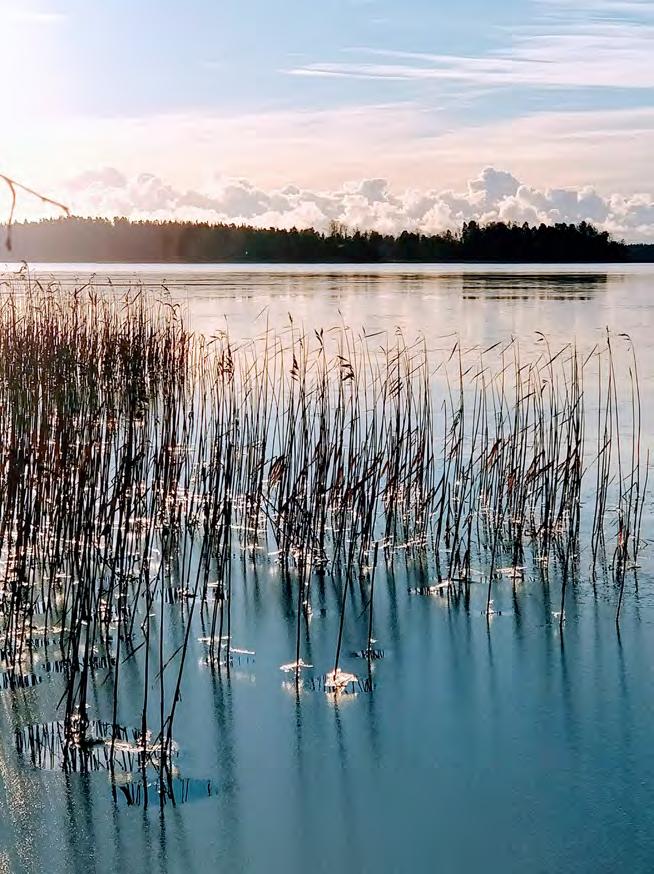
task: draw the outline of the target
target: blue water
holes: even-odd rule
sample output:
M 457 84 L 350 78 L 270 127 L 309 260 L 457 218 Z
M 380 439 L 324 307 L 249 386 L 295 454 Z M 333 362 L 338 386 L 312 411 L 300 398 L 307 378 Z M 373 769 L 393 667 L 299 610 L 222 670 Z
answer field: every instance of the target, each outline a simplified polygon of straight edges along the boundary
M 30 689 L 0 692 L 0 872 L 228 871 L 261 872 L 558 872 L 651 871 L 654 845 L 651 809 L 654 798 L 654 566 L 645 547 L 637 573 L 628 575 L 619 635 L 614 622 L 617 589 L 609 578 L 591 585 L 588 554 L 580 555 L 578 577 L 569 589 L 563 632 L 552 614 L 559 609 L 560 581 L 553 572 L 546 581 L 529 561 L 522 584 L 498 580 L 493 595 L 498 615 L 485 617 L 485 586 L 472 585 L 469 605 L 408 593 L 429 581 L 429 573 L 409 558 L 377 573 L 374 644 L 384 654 L 372 667 L 373 690 L 332 697 L 312 682 L 333 665 L 340 587 L 335 577 L 313 582 L 313 617 L 302 639 L 303 659 L 311 664 L 299 694 L 280 666 L 296 657 L 294 597 L 275 565 L 262 558 L 255 566 L 234 559 L 233 645 L 257 653 L 236 657 L 230 671 L 214 672 L 202 663 L 203 644 L 193 639 L 176 727 L 179 779 L 189 781 L 176 806 L 130 804 L 121 790 L 114 799 L 107 773 L 69 774 L 34 768 L 14 743 L 15 728 L 55 718 L 62 680 L 43 672 L 43 683 Z M 210 333 L 227 320 L 234 335 L 255 335 L 265 309 L 270 323 L 281 326 L 290 313 L 307 328 L 326 326 L 340 318 L 372 329 L 423 331 L 433 349 L 446 348 L 454 331 L 469 345 L 516 335 L 528 349 L 538 329 L 557 339 L 592 346 L 607 327 L 630 333 L 639 352 L 647 441 L 651 441 L 654 364 L 650 353 L 654 267 L 514 268 L 342 268 L 163 268 L 145 267 L 139 276 L 146 285 L 164 281 L 197 329 Z M 351 655 L 366 645 L 367 621 L 364 594 L 355 585 L 348 595 L 342 666 L 366 679 L 367 663 Z M 132 698 L 127 671 L 120 720 L 130 726 L 138 721 L 141 703 L 137 678 Z M 111 693 L 100 672 L 89 703 L 96 713 L 106 712 Z M 162 608 L 172 643 L 183 633 L 178 604 Z M 93 266 L 99 280 L 111 270 L 114 283 L 134 281 L 134 266 L 121 270 Z M 70 283 L 88 268 L 59 266 L 57 278 Z M 652 500 L 648 496 L 644 537 L 650 539 Z

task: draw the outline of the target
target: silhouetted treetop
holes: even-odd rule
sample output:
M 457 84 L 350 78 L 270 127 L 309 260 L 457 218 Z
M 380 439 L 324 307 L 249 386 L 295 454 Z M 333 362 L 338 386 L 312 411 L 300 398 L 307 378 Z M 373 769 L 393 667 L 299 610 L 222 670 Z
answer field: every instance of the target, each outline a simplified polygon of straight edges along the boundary
M 499 222 L 481 225 L 474 221 L 466 222 L 460 231 L 429 235 L 405 230 L 396 236 L 371 231 L 350 231 L 335 224 L 327 234 L 311 229 L 264 229 L 242 225 L 163 221 L 133 221 L 72 217 L 15 224 L 12 231 L 12 260 L 56 262 L 271 262 L 284 263 L 496 261 L 507 262 L 585 262 L 630 260 L 630 248 L 587 223 L 531 226 Z

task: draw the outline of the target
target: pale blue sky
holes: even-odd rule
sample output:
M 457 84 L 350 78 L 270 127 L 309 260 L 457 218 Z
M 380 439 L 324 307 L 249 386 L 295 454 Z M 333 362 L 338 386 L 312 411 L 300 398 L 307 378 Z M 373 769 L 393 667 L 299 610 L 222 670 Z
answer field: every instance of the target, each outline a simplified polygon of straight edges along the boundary
M 531 110 L 607 108 L 654 105 L 654 62 L 648 71 L 637 66 L 647 48 L 652 49 L 654 5 L 650 0 L 439 0 L 277 0 L 83 0 L 0 0 L 7 29 L 27 41 L 20 52 L 47 78 L 51 63 L 57 67 L 56 78 L 64 87 L 54 100 L 58 110 L 93 115 L 131 115 L 193 109 L 229 110 L 315 109 L 391 100 L 418 101 L 427 109 L 446 107 L 467 117 L 498 118 Z M 488 64 L 505 65 L 497 73 Z M 40 51 L 29 51 L 33 41 Z
M 352 179 L 383 177 L 399 188 L 462 187 L 486 165 L 502 167 L 533 186 L 596 186 L 603 194 L 649 192 L 654 188 L 649 157 L 654 149 L 654 0 L 276 0 L 0 0 L 0 79 L 9 83 L 3 126 L 14 133 L 0 158 L 31 178 L 60 180 L 112 166 L 127 178 L 150 172 L 174 187 L 206 190 L 215 178 L 243 177 L 268 189 L 290 183 L 331 190 Z

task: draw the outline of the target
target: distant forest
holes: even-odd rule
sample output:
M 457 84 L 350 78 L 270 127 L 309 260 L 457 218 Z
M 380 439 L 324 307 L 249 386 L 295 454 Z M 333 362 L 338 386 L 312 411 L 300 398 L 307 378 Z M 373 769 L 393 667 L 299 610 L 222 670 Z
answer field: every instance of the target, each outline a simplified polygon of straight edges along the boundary
M 246 225 L 94 219 L 72 217 L 14 224 L 11 228 L 11 251 L 0 241 L 0 260 L 39 262 L 186 262 L 192 263 L 239 262 L 315 263 L 320 262 L 427 262 L 480 261 L 539 262 L 616 262 L 654 259 L 654 245 L 625 245 L 587 223 L 532 226 L 497 222 L 481 226 L 473 221 L 464 224 L 460 232 L 429 235 L 406 231 L 396 236 L 370 232 L 350 231 L 334 223 L 328 234 L 313 230 L 260 229 Z

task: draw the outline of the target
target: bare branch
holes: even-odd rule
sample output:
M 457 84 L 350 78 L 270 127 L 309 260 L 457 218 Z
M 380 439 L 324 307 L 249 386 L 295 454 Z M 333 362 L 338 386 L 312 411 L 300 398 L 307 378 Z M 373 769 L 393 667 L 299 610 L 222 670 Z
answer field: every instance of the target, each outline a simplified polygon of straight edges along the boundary
M 60 202 L 43 195 L 36 191 L 18 182 L 12 178 L 4 174 L 0 173 L 0 180 L 5 182 L 9 189 L 11 196 L 11 205 L 9 217 L 7 225 L 6 246 L 8 252 L 12 250 L 11 230 L 14 217 L 17 199 L 17 190 L 20 190 L 40 200 L 42 203 L 51 205 L 61 210 L 68 216 L 70 216 L 70 209 L 64 204 Z

